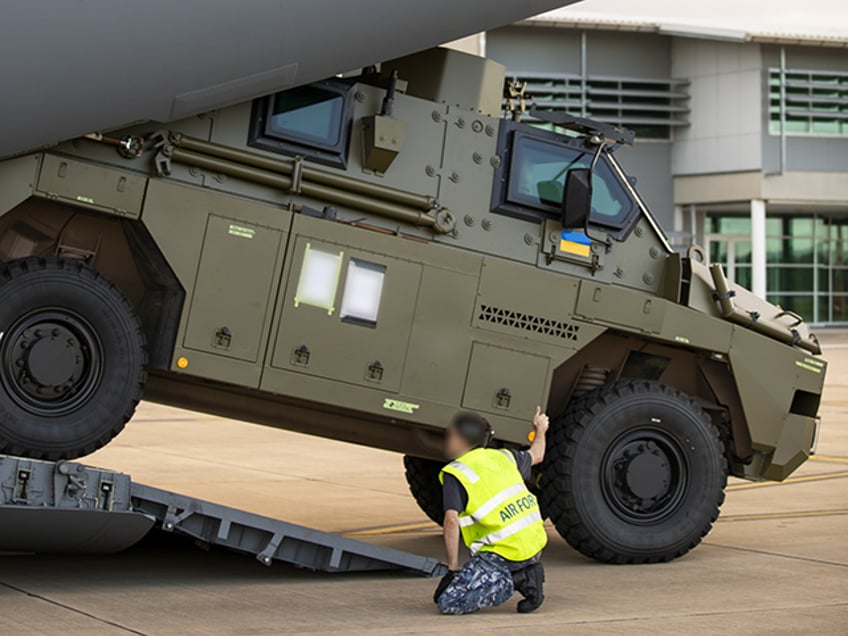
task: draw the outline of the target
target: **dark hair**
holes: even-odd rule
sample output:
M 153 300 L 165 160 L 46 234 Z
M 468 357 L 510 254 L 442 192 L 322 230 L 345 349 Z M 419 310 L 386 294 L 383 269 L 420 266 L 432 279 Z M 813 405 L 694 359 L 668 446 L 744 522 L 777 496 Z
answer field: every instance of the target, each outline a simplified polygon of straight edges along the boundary
M 471 412 L 460 412 L 455 415 L 451 423 L 451 428 L 454 430 L 473 447 L 486 447 L 488 444 L 493 433 L 491 426 L 487 420 L 479 414 Z

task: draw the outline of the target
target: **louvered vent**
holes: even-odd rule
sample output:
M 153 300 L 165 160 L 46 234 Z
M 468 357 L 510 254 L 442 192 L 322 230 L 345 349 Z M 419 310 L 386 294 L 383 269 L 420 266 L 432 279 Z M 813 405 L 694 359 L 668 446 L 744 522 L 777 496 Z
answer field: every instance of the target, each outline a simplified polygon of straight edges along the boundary
M 481 305 L 479 319 L 483 321 L 539 334 L 567 340 L 577 340 L 579 325 L 562 322 L 555 320 L 500 308 L 488 305 Z

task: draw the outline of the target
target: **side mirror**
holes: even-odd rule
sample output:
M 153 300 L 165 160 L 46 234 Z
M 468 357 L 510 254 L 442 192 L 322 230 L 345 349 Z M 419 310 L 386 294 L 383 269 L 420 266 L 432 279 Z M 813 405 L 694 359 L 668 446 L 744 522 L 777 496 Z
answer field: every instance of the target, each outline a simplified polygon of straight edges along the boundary
M 592 171 L 587 168 L 574 168 L 569 171 L 566 176 L 561 205 L 562 225 L 564 229 L 584 229 L 587 225 L 591 210 L 592 190 Z

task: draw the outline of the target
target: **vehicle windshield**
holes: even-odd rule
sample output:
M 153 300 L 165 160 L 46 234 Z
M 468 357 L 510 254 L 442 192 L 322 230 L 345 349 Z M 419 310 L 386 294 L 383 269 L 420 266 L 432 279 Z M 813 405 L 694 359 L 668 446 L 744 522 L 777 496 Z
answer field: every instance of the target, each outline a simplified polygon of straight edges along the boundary
M 570 169 L 590 167 L 593 157 L 591 152 L 579 150 L 559 144 L 527 136 L 517 138 L 513 155 L 508 198 L 516 203 L 557 212 L 560 207 L 566 175 Z M 593 188 L 591 221 L 599 225 L 621 228 L 633 209 L 634 203 L 605 156 L 601 155 L 593 172 Z

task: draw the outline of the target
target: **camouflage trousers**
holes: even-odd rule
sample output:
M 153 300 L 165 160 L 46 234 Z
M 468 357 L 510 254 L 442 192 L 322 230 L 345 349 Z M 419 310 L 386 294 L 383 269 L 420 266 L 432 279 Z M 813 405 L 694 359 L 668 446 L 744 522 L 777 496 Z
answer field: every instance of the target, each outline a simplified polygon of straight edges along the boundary
M 511 562 L 491 552 L 480 552 L 465 563 L 439 598 L 437 604 L 440 611 L 445 614 L 465 614 L 472 613 L 484 608 L 497 606 L 506 602 L 515 593 L 512 572 L 537 560 L 538 556 L 523 562 Z

